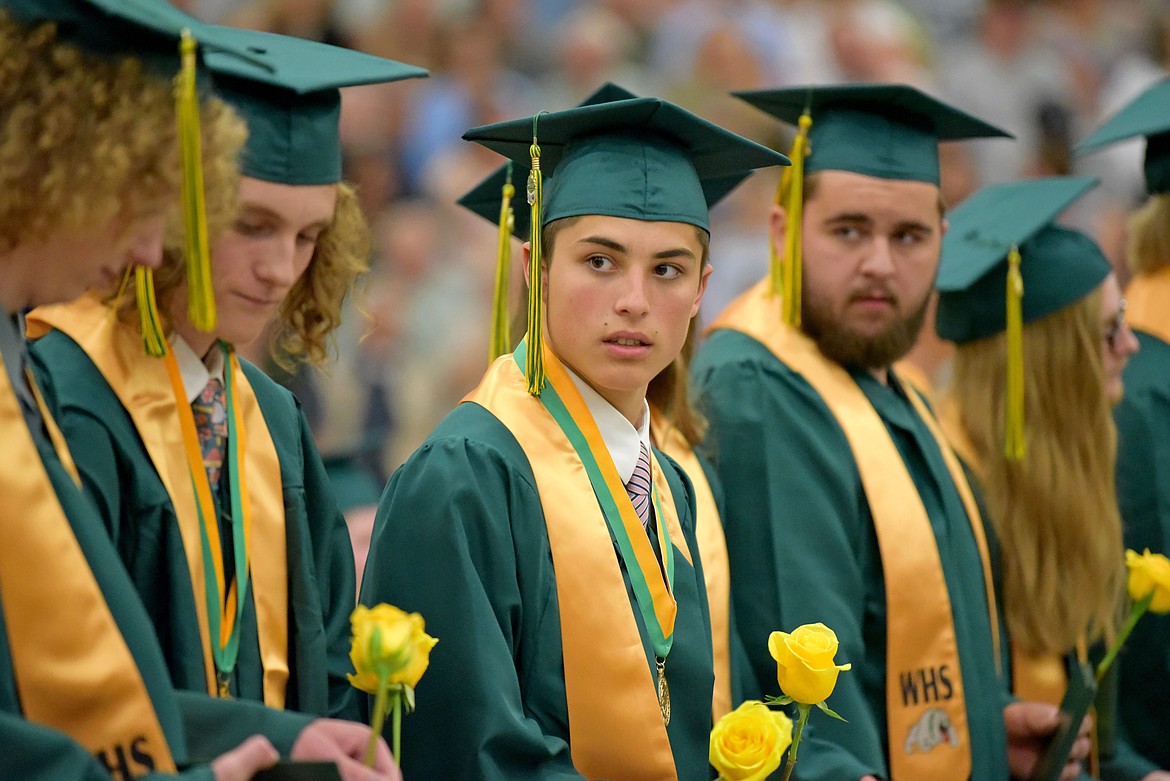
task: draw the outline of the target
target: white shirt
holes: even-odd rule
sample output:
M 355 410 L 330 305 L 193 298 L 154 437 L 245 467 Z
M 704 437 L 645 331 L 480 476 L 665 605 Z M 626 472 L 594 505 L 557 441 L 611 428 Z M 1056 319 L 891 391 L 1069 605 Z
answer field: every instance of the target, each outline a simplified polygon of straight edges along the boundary
M 209 351 L 210 366 L 204 362 L 177 332 L 171 339 L 171 347 L 175 356 L 189 404 L 194 402 L 202 392 L 212 376 L 224 382 L 224 364 L 223 355 L 217 344 Z
M 650 448 L 648 403 L 643 399 L 643 411 L 637 428 L 620 412 L 571 370 L 565 367 L 592 415 L 623 484 L 631 478 L 639 460 L 641 447 L 644 443 L 648 453 Z

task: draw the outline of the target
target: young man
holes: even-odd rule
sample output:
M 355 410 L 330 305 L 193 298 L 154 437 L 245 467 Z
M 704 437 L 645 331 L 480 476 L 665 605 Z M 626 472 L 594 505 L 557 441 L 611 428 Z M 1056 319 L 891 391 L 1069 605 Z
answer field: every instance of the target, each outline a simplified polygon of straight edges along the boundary
M 338 324 L 343 298 L 366 262 L 368 234 L 352 190 L 342 183 L 338 126 L 341 86 L 423 76 L 424 70 L 319 43 L 250 31 L 217 29 L 220 37 L 250 48 L 249 59 L 214 51 L 206 57 L 217 91 L 248 123 L 236 222 L 211 245 L 211 277 L 218 317 L 210 331 L 196 324 L 187 309 L 180 258 L 169 254 L 159 275 L 158 294 L 172 338 L 162 358 L 144 354 L 136 316 L 118 318 L 115 307 L 91 297 L 32 313 L 30 332 L 56 329 L 36 340 L 32 350 L 53 408 L 79 468 L 166 649 L 169 670 L 177 687 L 320 715 L 355 716 L 358 708 L 349 682 L 350 616 L 356 597 L 351 543 L 299 405 L 287 391 L 234 353 L 233 345 L 253 343 L 275 318 L 286 356 L 323 360 L 328 333 Z
M 529 273 L 529 334 L 514 354 L 497 358 L 477 387 L 393 477 L 380 505 L 362 589 L 363 604 L 388 601 L 425 616 L 429 632 L 441 639 L 417 693 L 417 710 L 405 720 L 404 766 L 419 777 L 456 779 L 709 778 L 707 757 L 712 701 L 712 655 L 709 622 L 689 484 L 678 466 L 649 447 L 647 384 L 676 358 L 702 298 L 707 274 L 708 216 L 703 181 L 785 161 L 782 157 L 656 98 L 609 102 L 471 130 L 466 136 L 533 168 L 530 153 L 538 153 L 541 180 L 530 183 L 536 217 L 525 260 Z
M 945 223 L 939 191 L 938 141 L 1007 134 L 904 85 L 850 85 L 767 91 L 740 95 L 755 106 L 802 127 L 809 147 L 802 186 L 771 213 L 771 242 L 796 262 L 791 301 L 770 293 L 767 278 L 718 316 L 693 366 L 700 406 L 711 424 L 705 448 L 723 484 L 733 598 L 739 629 L 763 691 L 776 693 L 776 667 L 767 650 L 768 633 L 820 620 L 841 638 L 840 659 L 854 665 L 839 681 L 828 705 L 849 721 L 810 719 L 800 762 L 803 779 L 1005 779 L 1009 772 L 1008 742 L 1020 717 L 1043 734 L 1023 747 L 1032 761 L 1056 723 L 1050 705 L 1038 724 L 1030 706 L 1004 706 L 994 599 L 982 524 L 965 478 L 925 404 L 889 368 L 914 343 L 937 272 Z M 1011 772 L 1026 776 L 1029 769 L 1012 761 Z
M 5 776 L 24 779 L 124 779 L 171 774 L 212 758 L 258 730 L 273 740 L 256 739 L 191 772 L 191 777 L 242 781 L 278 758 L 272 744 L 301 758 L 340 758 L 372 778 L 398 777 L 383 746 L 374 777 L 352 760 L 368 732 L 355 725 L 288 716 L 260 707 L 180 696 L 172 689 L 162 652 L 148 619 L 89 499 L 79 489 L 72 461 L 25 365 L 22 340 L 11 313 L 70 297 L 118 277 L 127 264 L 159 265 L 166 217 L 180 189 L 180 159 L 171 74 L 177 70 L 180 30 L 190 28 L 203 43 L 215 43 L 214 33 L 162 3 L 122 0 L 116 4 L 45 0 L 5 0 L 0 6 L 0 145 L 9 152 L 0 164 L 0 345 L 5 371 L 0 374 L 0 423 L 4 445 L 0 513 L 4 543 L 0 550 L 0 740 Z M 218 101 L 204 101 L 201 112 L 206 184 L 212 192 L 224 184 L 219 174 L 231 170 L 243 128 Z M 348 779 L 363 778 L 344 767 Z
M 1126 289 L 1126 314 L 1140 345 L 1140 351 L 1132 357 L 1123 375 L 1124 395 L 1113 414 L 1118 428 L 1116 481 L 1127 548 L 1170 553 L 1170 377 L 1170 80 L 1164 79 L 1140 94 L 1077 147 L 1078 154 L 1135 137 L 1146 137 L 1144 172 L 1148 199 L 1129 217 L 1128 264 L 1132 277 Z M 1170 695 L 1170 616 L 1148 615 L 1139 622 L 1120 659 L 1119 707 L 1122 724 L 1135 749 L 1157 767 L 1170 770 L 1170 744 L 1167 740 L 1170 718 L 1160 706 Z

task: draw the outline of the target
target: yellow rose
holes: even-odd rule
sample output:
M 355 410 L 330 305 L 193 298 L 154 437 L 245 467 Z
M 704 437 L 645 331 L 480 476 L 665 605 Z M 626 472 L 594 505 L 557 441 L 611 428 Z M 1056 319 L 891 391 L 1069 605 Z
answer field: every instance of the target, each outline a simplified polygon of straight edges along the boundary
M 834 632 L 822 623 L 802 625 L 791 633 L 774 632 L 770 635 L 768 645 L 770 654 L 778 665 L 778 682 L 782 692 L 799 704 L 814 705 L 825 701 L 833 691 L 840 671 L 851 669 L 851 664 L 836 665 L 833 658 L 838 650 L 838 641 Z
M 424 620 L 419 613 L 408 614 L 396 607 L 385 604 L 379 604 L 371 609 L 359 604 L 351 615 L 353 637 L 350 657 L 356 673 L 348 676 L 350 683 L 364 692 L 376 694 L 380 675 L 387 675 L 389 684 L 401 683 L 414 688 L 429 665 L 429 653 L 438 640 L 426 634 Z
M 1140 601 L 1152 593 L 1152 598 L 1148 608 L 1151 613 L 1162 614 L 1170 612 L 1170 561 L 1164 554 L 1153 554 L 1147 548 L 1141 556 L 1132 550 L 1126 550 L 1126 563 L 1129 571 L 1128 580 L 1128 593 L 1135 603 Z
M 709 761 L 725 781 L 761 781 L 778 768 L 792 740 L 793 723 L 783 712 L 772 710 L 759 701 L 746 701 L 735 710 L 726 714 L 715 724 L 710 737 Z

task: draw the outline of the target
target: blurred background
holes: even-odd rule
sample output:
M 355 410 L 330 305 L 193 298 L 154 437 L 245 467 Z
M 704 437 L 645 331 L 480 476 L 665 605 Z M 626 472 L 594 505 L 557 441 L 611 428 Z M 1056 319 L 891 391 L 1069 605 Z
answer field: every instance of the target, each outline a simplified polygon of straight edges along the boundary
M 1097 175 L 1104 184 L 1080 202 L 1067 221 L 1096 237 L 1124 277 L 1125 213 L 1142 199 L 1141 140 L 1075 159 L 1070 149 L 1094 127 L 1170 68 L 1170 0 L 443 0 L 177 0 L 176 4 L 204 20 L 295 35 L 337 44 L 427 67 L 430 79 L 351 89 L 344 94 L 342 129 L 347 179 L 356 185 L 375 237 L 371 271 L 353 297 L 330 365 L 279 377 L 298 393 L 339 484 L 366 485 L 365 498 L 341 499 L 347 509 L 363 504 L 478 379 L 486 365 L 496 228 L 456 206 L 454 201 L 502 160 L 459 136 L 471 126 L 572 106 L 607 79 L 640 94 L 661 96 L 755 140 L 787 151 L 792 130 L 727 95 L 727 91 L 809 83 L 886 81 L 910 83 L 1012 131 L 1018 138 L 942 145 L 944 196 L 951 207 L 983 184 L 1021 177 L 1074 173 Z M 764 274 L 767 262 L 765 217 L 780 173 L 758 173 L 713 212 L 712 279 L 700 318 L 708 321 L 733 297 Z M 927 336 L 912 357 L 931 380 L 945 370 L 945 350 Z M 520 264 L 514 263 L 512 301 L 521 300 Z M 262 364 L 265 344 L 250 349 Z

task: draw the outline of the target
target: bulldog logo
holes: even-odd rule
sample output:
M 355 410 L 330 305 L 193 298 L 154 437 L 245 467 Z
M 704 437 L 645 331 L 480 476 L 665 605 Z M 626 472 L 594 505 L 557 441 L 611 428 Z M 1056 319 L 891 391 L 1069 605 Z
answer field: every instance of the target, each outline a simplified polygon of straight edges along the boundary
M 945 742 L 956 747 L 959 743 L 959 737 L 953 727 L 946 712 L 939 708 L 932 708 L 925 711 L 920 718 L 911 728 L 905 742 L 905 753 L 910 754 L 915 751 L 928 752 Z

